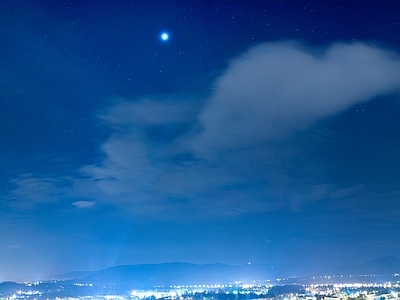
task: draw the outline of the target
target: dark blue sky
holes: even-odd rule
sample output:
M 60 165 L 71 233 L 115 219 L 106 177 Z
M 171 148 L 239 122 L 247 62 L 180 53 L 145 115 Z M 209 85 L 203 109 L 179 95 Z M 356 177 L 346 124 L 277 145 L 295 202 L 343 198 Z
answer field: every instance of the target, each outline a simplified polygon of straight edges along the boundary
M 94 270 L 114 265 L 181 261 L 195 263 L 244 264 L 248 263 L 339 264 L 359 263 L 382 255 L 400 255 L 400 154 L 400 6 L 393 1 L 266 1 L 175 1 L 11 1 L 0 8 L 0 116 L 1 197 L 0 202 L 0 280 L 38 279 L 73 270 Z M 164 31 L 171 36 L 167 42 L 160 38 Z

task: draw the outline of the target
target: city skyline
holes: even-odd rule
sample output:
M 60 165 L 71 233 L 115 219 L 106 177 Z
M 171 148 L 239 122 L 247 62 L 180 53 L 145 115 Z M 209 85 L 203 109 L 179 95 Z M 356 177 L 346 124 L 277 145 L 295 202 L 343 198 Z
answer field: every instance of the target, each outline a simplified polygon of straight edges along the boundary
M 361 4 L 357 1 L 273 1 L 263 3 L 252 1 L 162 1 L 156 2 L 128 1 L 39 1 L 20 0 L 5 4 L 1 9 L 1 133 L 0 162 L 2 167 L 0 209 L 0 280 L 33 280 L 71 271 L 95 270 L 118 265 L 171 262 L 243 264 L 254 263 L 337 265 L 359 263 L 386 255 L 399 256 L 400 174 L 400 22 L 398 18 L 400 8 L 395 1 L 371 1 Z

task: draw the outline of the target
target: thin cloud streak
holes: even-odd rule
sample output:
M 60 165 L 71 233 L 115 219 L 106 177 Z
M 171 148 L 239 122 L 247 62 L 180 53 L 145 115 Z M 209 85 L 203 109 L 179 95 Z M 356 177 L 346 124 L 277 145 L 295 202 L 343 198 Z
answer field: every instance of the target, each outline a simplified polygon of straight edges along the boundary
M 71 203 L 79 209 L 91 208 L 94 207 L 96 203 L 93 201 L 78 201 Z
M 53 177 L 48 176 L 44 177 L 43 176 L 39 177 L 32 174 L 24 174 L 16 178 L 11 179 L 10 182 L 13 187 L 7 197 L 3 198 L 7 204 L 8 202 L 11 207 L 18 209 L 27 210 L 35 209 L 38 204 L 55 203 L 59 201 L 59 198 L 63 198 L 69 192 L 67 187 L 70 183 L 70 179 Z

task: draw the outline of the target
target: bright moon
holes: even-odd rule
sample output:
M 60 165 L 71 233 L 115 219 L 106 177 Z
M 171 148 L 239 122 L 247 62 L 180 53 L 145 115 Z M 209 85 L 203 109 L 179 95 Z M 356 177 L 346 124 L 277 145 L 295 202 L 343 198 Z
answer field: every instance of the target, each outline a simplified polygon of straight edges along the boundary
M 169 36 L 167 33 L 163 33 L 162 32 L 161 39 L 165 41 L 168 40 Z

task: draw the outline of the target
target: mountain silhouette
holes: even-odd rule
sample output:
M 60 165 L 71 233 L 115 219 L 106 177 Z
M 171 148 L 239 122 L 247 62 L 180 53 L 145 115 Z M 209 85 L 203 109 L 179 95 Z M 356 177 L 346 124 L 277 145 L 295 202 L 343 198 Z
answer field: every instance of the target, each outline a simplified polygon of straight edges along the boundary
M 284 264 L 252 264 L 237 266 L 222 264 L 195 264 L 178 262 L 174 263 L 128 265 L 111 267 L 97 271 L 85 272 L 73 272 L 57 276 L 58 279 L 64 280 L 68 279 L 86 283 L 106 285 L 121 285 L 135 287 L 174 286 L 199 285 L 224 284 L 240 282 L 245 283 L 262 283 L 279 281 L 281 283 L 302 283 L 311 282 L 320 279 L 331 282 L 350 281 L 355 279 L 351 276 L 362 277 L 364 281 L 377 281 L 386 279 L 400 273 L 400 258 L 393 256 L 387 256 L 368 261 L 362 264 L 348 265 L 326 269 L 321 266 L 307 266 Z
M 106 284 L 118 284 L 142 287 L 188 285 L 219 284 L 234 283 L 236 282 L 249 283 L 256 281 L 274 280 L 288 276 L 305 276 L 311 274 L 310 268 L 303 266 L 287 265 L 255 264 L 251 264 L 240 266 L 235 266 L 223 264 L 201 264 L 203 265 L 175 262 L 177 263 L 149 264 L 130 265 L 111 267 L 93 272 L 73 272 L 57 276 L 60 279 L 78 279 L 83 283 Z
M 329 275 L 372 275 L 389 276 L 400 272 L 400 258 L 393 256 L 386 256 L 382 257 L 368 261 L 362 264 L 354 265 L 348 265 L 329 269 L 322 272 Z

